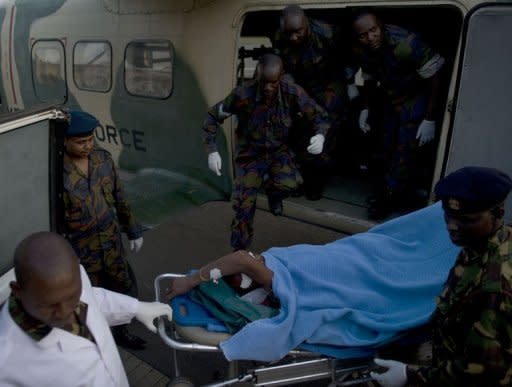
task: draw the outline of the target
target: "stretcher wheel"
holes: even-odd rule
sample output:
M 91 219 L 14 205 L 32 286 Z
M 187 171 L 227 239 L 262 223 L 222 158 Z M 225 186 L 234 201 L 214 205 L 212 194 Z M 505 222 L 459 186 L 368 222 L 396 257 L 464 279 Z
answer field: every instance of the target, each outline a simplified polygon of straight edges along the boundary
M 181 376 L 175 378 L 167 384 L 167 387 L 194 387 L 194 383 L 191 382 L 188 378 Z

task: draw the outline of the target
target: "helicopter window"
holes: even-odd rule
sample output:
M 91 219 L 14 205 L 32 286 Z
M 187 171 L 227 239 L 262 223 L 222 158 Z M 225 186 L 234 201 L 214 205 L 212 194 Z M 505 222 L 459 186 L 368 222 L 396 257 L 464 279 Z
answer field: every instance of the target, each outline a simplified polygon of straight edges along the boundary
M 131 95 L 153 98 L 163 99 L 167 98 L 171 95 L 173 86 L 173 73 L 174 51 L 173 47 L 169 41 L 136 41 L 128 44 L 125 53 L 125 83 L 126 89 Z
M 89 42 L 77 42 L 74 47 L 73 60 L 73 76 L 75 84 L 79 89 L 100 92 L 106 92 L 110 90 L 112 83 L 112 49 L 109 43 L 105 42 Z
M 65 61 L 64 48 L 61 42 L 56 40 L 41 40 L 35 42 L 32 48 L 32 75 L 35 92 L 39 100 L 43 102 L 54 103 L 64 103 L 67 98 L 67 93 L 65 67 Z

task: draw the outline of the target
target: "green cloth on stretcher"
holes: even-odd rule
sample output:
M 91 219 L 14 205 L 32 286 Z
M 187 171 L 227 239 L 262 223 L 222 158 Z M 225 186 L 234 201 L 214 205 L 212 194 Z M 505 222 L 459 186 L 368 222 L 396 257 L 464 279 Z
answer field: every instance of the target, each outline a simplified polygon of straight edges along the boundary
M 248 323 L 260 319 L 273 317 L 277 315 L 279 310 L 265 305 L 255 304 L 240 298 L 234 289 L 227 284 L 223 279 L 219 279 L 218 284 L 212 281 L 204 282 L 189 292 L 189 297 L 194 301 L 202 305 L 214 316 L 225 324 L 230 334 L 237 332 Z

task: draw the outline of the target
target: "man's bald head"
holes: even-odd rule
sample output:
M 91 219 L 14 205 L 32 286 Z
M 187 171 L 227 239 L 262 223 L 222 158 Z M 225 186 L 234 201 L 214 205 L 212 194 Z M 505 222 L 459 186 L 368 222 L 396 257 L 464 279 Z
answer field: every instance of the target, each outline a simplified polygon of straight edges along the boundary
M 19 243 L 14 254 L 14 268 L 18 284 L 23 287 L 29 282 L 32 277 L 36 276 L 40 278 L 54 278 L 63 273 L 69 272 L 78 266 L 78 259 L 74 251 L 67 240 L 55 233 L 49 232 L 38 232 L 28 236 Z
M 289 42 L 294 45 L 299 45 L 303 43 L 305 39 L 309 36 L 310 32 L 308 19 L 301 7 L 297 5 L 290 5 L 283 9 L 281 16 L 280 25 L 281 32 L 286 36 Z
M 260 68 L 260 73 L 263 78 L 273 78 L 282 74 L 283 70 L 283 64 L 282 60 L 278 55 L 272 54 L 266 54 L 261 57 L 260 62 L 261 67 Z
M 300 6 L 296 5 L 289 5 L 282 10 L 282 20 L 285 24 L 291 24 L 302 23 L 307 20 L 307 18 L 305 14 L 303 9 Z
M 70 324 L 75 321 L 74 312 L 79 302 L 82 288 L 78 258 L 70 245 L 64 238 L 57 234 L 49 232 L 39 232 L 29 236 L 20 242 L 15 251 L 14 258 L 14 268 L 17 279 L 9 284 L 14 297 L 21 304 L 26 313 L 51 327 L 57 327 L 61 328 Z

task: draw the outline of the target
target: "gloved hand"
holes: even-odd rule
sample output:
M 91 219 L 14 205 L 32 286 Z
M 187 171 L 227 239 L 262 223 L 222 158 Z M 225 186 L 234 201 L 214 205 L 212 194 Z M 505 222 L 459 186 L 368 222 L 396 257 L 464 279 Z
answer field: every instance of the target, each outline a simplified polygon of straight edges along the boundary
M 374 372 L 370 372 L 370 376 L 379 383 L 382 387 L 403 387 L 407 382 L 406 364 L 397 361 L 391 360 L 385 360 L 376 358 L 374 361 L 377 365 L 388 368 L 387 372 L 380 373 Z
M 347 87 L 347 94 L 349 98 L 351 101 L 359 96 L 359 91 L 355 83 L 351 84 L 350 83 Z
M 433 140 L 435 135 L 435 121 L 425 120 L 424 120 L 420 123 L 417 133 L 415 138 L 419 140 L 419 146 L 421 146 Z
M 208 165 L 210 170 L 211 170 L 218 175 L 216 176 L 221 176 L 221 171 L 222 161 L 219 153 L 217 152 L 213 152 L 208 155 Z
M 369 111 L 368 109 L 364 109 L 360 112 L 359 119 L 359 126 L 361 130 L 364 133 L 370 132 L 371 128 L 367 121 L 368 119 Z
M 143 302 L 139 301 L 136 313 L 135 318 L 145 325 L 148 329 L 154 333 L 156 333 L 157 329 L 152 321 L 157 318 L 161 316 L 166 316 L 172 322 L 172 314 L 173 312 L 170 306 L 166 304 L 158 302 Z
M 307 151 L 311 154 L 316 155 L 320 154 L 322 152 L 325 139 L 325 136 L 321 134 L 319 134 L 312 136 L 310 140 L 310 144 L 307 148 Z
M 139 237 L 139 238 L 128 241 L 130 242 L 130 251 L 135 251 L 135 253 L 139 252 L 143 244 L 143 237 Z

